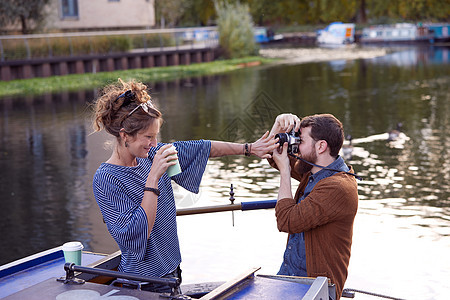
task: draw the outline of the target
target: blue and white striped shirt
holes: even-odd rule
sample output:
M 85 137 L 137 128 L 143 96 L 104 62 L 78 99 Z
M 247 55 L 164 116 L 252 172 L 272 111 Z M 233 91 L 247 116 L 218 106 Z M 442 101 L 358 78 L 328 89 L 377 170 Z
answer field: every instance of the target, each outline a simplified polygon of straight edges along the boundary
M 93 179 L 93 187 L 94 195 L 99 206 L 109 232 L 119 246 L 122 253 L 119 271 L 143 275 L 160 277 L 176 269 L 181 262 L 181 257 L 177 233 L 176 214 L 176 207 L 170 178 L 165 172 L 157 184 L 161 193 L 158 197 L 156 219 L 151 233 L 148 239 L 148 224 L 145 211 L 140 205 L 143 198 L 144 188 L 156 151 L 165 144 L 160 143 L 150 150 L 148 158 L 137 158 L 137 167 L 128 167 L 102 163 L 96 172 Z M 198 193 L 200 184 L 209 156 L 211 148 L 211 141 L 198 140 L 200 141 L 186 141 L 173 143 L 177 150 L 182 173 L 171 177 L 175 182 L 191 192 Z

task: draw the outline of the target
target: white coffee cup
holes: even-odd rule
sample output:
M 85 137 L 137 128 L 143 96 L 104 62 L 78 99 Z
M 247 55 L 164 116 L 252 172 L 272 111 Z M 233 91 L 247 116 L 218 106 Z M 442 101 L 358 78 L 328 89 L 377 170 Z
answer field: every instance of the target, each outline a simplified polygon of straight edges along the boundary
M 166 172 L 169 177 L 175 176 L 176 175 L 182 172 L 179 162 L 179 161 L 177 157 L 176 164 L 168 167 Z M 177 150 L 176 149 L 175 146 L 172 145 L 173 149 Z M 174 155 L 176 155 L 175 153 Z
M 84 247 L 81 242 L 75 241 L 71 241 L 73 242 L 68 242 L 64 244 L 63 243 L 62 249 L 64 253 L 65 262 L 68 263 L 74 263 L 77 265 L 81 265 L 81 258 L 82 250 Z

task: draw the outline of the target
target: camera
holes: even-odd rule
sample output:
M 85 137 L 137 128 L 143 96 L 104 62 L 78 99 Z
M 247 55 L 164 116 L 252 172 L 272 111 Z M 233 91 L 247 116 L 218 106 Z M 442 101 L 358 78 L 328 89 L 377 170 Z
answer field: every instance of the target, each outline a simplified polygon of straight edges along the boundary
M 275 135 L 275 138 L 279 138 L 278 142 L 281 146 L 285 144 L 283 143 L 288 143 L 288 148 L 287 150 L 288 154 L 295 154 L 299 153 L 299 147 L 301 140 L 300 135 L 300 131 L 295 132 L 293 128 L 292 131 L 288 133 L 280 133 Z

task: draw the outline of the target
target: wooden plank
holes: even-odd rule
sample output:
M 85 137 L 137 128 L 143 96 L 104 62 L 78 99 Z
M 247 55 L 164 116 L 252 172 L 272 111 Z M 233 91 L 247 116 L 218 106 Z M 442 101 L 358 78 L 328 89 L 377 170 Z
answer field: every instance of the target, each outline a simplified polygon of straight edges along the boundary
M 180 209 L 177 209 L 177 216 L 189 215 L 196 214 L 208 213 L 221 212 L 228 211 L 241 210 L 241 204 L 230 204 L 226 205 L 209 206 L 199 207 L 192 207 Z
M 240 283 L 246 279 L 250 277 L 253 277 L 255 272 L 261 269 L 260 267 L 255 267 L 250 269 L 231 280 L 225 283 L 204 296 L 199 299 L 202 300 L 211 300 L 216 299 Z

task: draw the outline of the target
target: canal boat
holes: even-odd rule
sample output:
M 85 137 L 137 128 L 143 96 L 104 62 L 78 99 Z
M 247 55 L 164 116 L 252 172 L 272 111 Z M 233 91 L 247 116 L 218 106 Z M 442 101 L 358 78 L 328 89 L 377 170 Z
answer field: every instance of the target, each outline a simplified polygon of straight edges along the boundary
M 330 283 L 329 279 L 325 277 L 310 278 L 304 277 L 255 274 L 261 269 L 257 267 L 242 271 L 237 274 L 229 274 L 232 278 L 226 282 L 212 282 L 184 285 L 180 285 L 180 281 L 176 278 L 158 278 L 125 273 L 117 271 L 121 255 L 120 251 L 108 255 L 104 254 L 82 251 L 81 261 L 80 265 L 65 261 L 64 254 L 61 246 L 0 266 L 0 298 L 9 300 L 20 299 L 58 299 L 56 300 L 107 298 L 128 300 L 137 299 L 159 299 L 163 297 L 170 299 L 288 299 L 296 298 L 307 299 L 335 299 L 335 285 Z M 276 200 L 247 202 L 225 205 L 196 208 L 178 209 L 177 215 L 183 215 L 213 212 L 270 208 L 275 206 Z M 140 288 L 148 283 L 154 283 L 167 285 L 172 289 L 171 293 L 156 293 L 145 291 Z
M 82 251 L 82 264 L 65 263 L 62 247 L 57 247 L 5 265 L 0 267 L 0 299 L 28 299 L 33 300 L 56 299 L 62 300 L 113 297 L 112 299 L 159 299 L 163 297 L 171 299 L 246 299 L 250 298 L 265 299 L 289 299 L 293 298 L 312 299 L 328 299 L 330 294 L 335 293 L 335 288 L 326 277 L 312 278 L 255 274 L 260 268 L 252 268 L 241 273 L 226 282 L 212 282 L 196 284 L 180 285 L 179 280 L 141 276 L 115 271 L 120 261 L 120 251 L 108 255 Z M 163 294 L 144 291 L 140 288 L 147 283 L 165 284 L 172 288 L 172 293 Z M 180 286 L 182 293 L 177 292 Z M 124 288 L 125 284 L 132 288 Z
M 333 22 L 324 29 L 317 31 L 317 42 L 321 45 L 341 45 L 354 43 L 355 39 L 354 37 L 355 31 L 355 24 L 351 23 Z
M 409 23 L 400 23 L 393 25 L 380 25 L 368 27 L 363 29 L 362 34 L 360 38 L 360 42 L 364 44 L 375 43 L 381 44 L 400 43 L 432 43 L 434 40 L 434 35 L 428 28 L 421 25 L 417 25 Z
M 255 27 L 253 30 L 254 38 L 255 42 L 259 44 L 263 44 L 280 41 L 283 39 L 283 35 L 279 34 L 275 34 L 272 29 L 264 27 Z
M 432 32 L 434 38 L 434 42 L 450 42 L 450 23 L 431 23 L 427 24 L 422 25 L 428 29 L 428 30 Z

